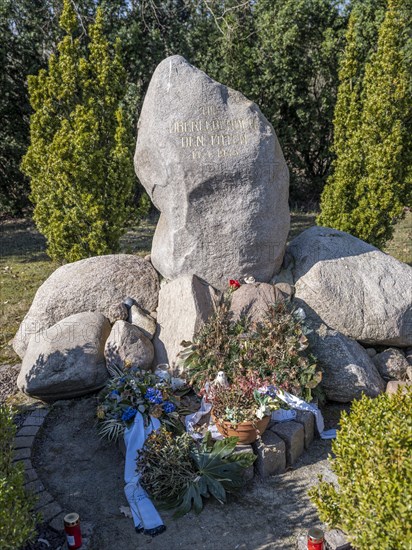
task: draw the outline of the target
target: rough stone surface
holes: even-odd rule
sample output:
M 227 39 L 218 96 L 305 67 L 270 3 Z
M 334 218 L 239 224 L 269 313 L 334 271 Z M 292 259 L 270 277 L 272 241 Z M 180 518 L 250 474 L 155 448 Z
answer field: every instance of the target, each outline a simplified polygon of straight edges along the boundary
M 129 362 L 131 367 L 135 367 L 143 369 L 149 369 L 153 361 L 154 355 L 153 345 L 147 336 L 136 326 L 124 321 L 116 321 L 106 342 L 105 349 L 105 356 L 107 365 L 123 365 L 125 361 Z
M 406 388 L 410 386 L 412 386 L 412 381 L 389 381 L 386 387 L 386 393 L 391 395 L 395 394 L 398 390 L 400 388 Z
M 290 283 L 286 282 L 279 282 L 275 284 L 275 289 L 276 289 L 281 292 L 282 296 L 283 296 L 284 300 L 290 301 L 293 298 L 294 290 L 293 286 Z
M 311 314 L 315 313 L 325 324 L 347 336 L 367 344 L 376 345 L 390 345 L 405 347 L 412 344 L 412 268 L 366 243 L 346 233 L 332 229 L 320 227 L 312 227 L 302 233 L 289 244 L 288 251 L 294 261 L 295 298 Z
M 162 286 L 159 295 L 159 301 L 157 323 L 157 331 L 153 341 L 155 349 L 155 365 L 165 363 L 178 367 L 179 361 L 177 355 L 182 348 L 180 344 L 183 340 L 191 341 L 193 337 L 202 327 L 211 315 L 215 312 L 216 306 L 220 296 L 218 292 L 195 276 L 186 275 Z
M 286 451 L 285 442 L 279 437 L 271 431 L 267 430 L 263 434 L 252 446 L 257 457 L 254 464 L 256 472 L 260 477 L 265 478 L 274 474 L 283 472 L 286 467 Z
M 311 412 L 307 411 L 297 410 L 296 415 L 295 421 L 303 425 L 304 429 L 304 443 L 305 449 L 308 449 L 314 438 L 315 432 L 315 417 Z
M 127 320 L 128 318 L 129 311 L 126 305 L 122 302 L 120 303 L 111 305 L 108 309 L 107 316 L 107 317 L 112 325 L 116 320 Z
M 327 546 L 327 550 L 350 550 L 352 548 L 345 535 L 341 530 L 337 529 L 333 529 L 325 532 L 325 541 Z
M 139 306 L 133 305 L 130 309 L 128 319 L 129 323 L 136 325 L 147 338 L 152 339 L 156 331 L 156 322 L 154 318 L 143 311 Z
M 407 348 L 405 351 L 405 356 L 411 366 L 412 364 L 412 348 Z
M 258 107 L 241 94 L 213 80 L 179 56 L 172 56 L 160 63 L 152 77 L 143 105 L 139 122 L 135 161 L 136 174 L 161 214 L 153 240 L 151 259 L 153 265 L 166 279 L 174 279 L 185 274 L 195 274 L 220 290 L 227 289 L 228 280 L 253 275 L 257 281 L 268 282 L 281 265 L 289 227 L 288 190 L 288 170 L 275 132 Z
M 314 330 L 309 336 L 312 352 L 317 359 L 322 371 L 322 387 L 328 399 L 344 403 L 360 398 L 362 392 L 371 397 L 375 397 L 385 389 L 385 384 L 368 354 L 363 347 L 354 340 L 349 338 L 338 332 L 321 325 L 318 329 Z
M 294 421 L 289 421 L 282 423 L 276 423 L 271 426 L 270 430 L 280 437 L 285 442 L 286 448 L 286 459 L 288 465 L 293 465 L 303 452 L 304 450 L 304 428 L 302 424 Z
M 126 297 L 130 296 L 143 308 L 150 311 L 156 308 L 159 287 L 158 276 L 151 265 L 138 256 L 120 254 L 95 257 L 64 265 L 56 270 L 40 287 L 37 292 L 29 311 L 22 322 L 13 342 L 13 346 L 17 354 L 23 358 L 31 335 L 54 325 L 70 315 L 87 311 L 99 312 L 103 314 L 113 323 L 117 318 L 118 313 L 111 319 L 111 313 L 113 306 L 117 307 Z
M 395 348 L 389 348 L 378 354 L 372 358 L 373 362 L 384 380 L 406 380 L 409 363 L 401 351 Z
M 62 398 L 67 398 L 81 396 L 101 388 L 105 383 L 108 377 L 104 359 L 104 348 L 105 342 L 110 332 L 110 325 L 107 319 L 100 313 L 85 312 L 69 316 L 50 328 L 33 335 L 29 342 L 17 383 L 20 390 L 29 395 L 47 402 Z
M 272 285 L 265 283 L 259 283 L 255 284 L 245 284 L 232 293 L 230 310 L 232 314 L 232 319 L 237 320 L 242 316 L 247 316 L 254 322 L 260 322 L 264 320 L 270 307 L 277 301 L 284 300 L 282 292 Z

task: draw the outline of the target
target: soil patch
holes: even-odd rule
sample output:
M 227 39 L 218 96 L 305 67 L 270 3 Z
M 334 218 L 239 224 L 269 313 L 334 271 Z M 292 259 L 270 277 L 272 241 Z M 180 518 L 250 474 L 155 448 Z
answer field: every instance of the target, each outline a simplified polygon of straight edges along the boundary
M 192 513 L 174 521 L 170 512 L 161 514 L 168 528 L 165 533 L 154 539 L 136 533 L 131 519 L 122 516 L 119 507 L 127 505 L 123 490 L 123 456 L 116 446 L 99 439 L 96 432 L 95 417 L 95 397 L 56 402 L 47 418 L 34 448 L 32 460 L 39 476 L 46 488 L 67 512 L 77 511 L 83 520 L 93 522 L 95 527 L 89 550 L 108 550 L 114 547 L 124 550 L 147 547 L 153 550 L 168 548 L 172 550 L 189 548 L 215 550 L 235 549 L 242 550 L 294 549 L 298 535 L 315 525 L 321 526 L 317 513 L 307 497 L 307 488 L 317 482 L 317 473 L 329 480 L 334 478 L 326 459 L 330 449 L 330 441 L 315 440 L 309 451 L 305 453 L 294 467 L 285 473 L 263 480 L 255 480 L 248 485 L 238 498 L 231 497 L 226 505 L 222 506 L 211 500 L 206 503 L 204 511 L 198 516 Z

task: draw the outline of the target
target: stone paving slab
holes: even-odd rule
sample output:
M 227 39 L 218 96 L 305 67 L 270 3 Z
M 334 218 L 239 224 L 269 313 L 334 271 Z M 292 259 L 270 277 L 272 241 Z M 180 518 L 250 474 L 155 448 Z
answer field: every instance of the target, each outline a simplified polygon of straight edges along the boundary
M 45 506 L 54 502 L 54 498 L 50 494 L 48 491 L 44 490 L 36 495 L 37 496 L 37 500 L 35 504 L 34 509 L 37 513 L 38 510 L 41 514 L 41 509 Z
M 304 428 L 302 424 L 294 421 L 288 421 L 290 422 L 278 423 L 271 426 L 270 430 L 280 437 L 285 442 L 286 448 L 286 461 L 289 466 L 293 465 L 302 454 L 304 450 Z
M 16 436 L 14 440 L 14 448 L 17 449 L 30 447 L 33 445 L 34 441 L 34 436 Z
M 305 449 L 308 449 L 314 438 L 315 434 L 315 417 L 311 412 L 298 410 L 296 416 L 296 421 L 304 426 L 304 443 Z
M 284 441 L 274 433 L 269 430 L 263 433 L 262 437 L 253 444 L 253 449 L 257 457 L 255 464 L 255 470 L 260 477 L 265 478 L 274 474 L 280 473 L 284 471 L 286 467 L 286 447 Z
M 40 428 L 40 426 L 35 425 L 32 425 L 28 426 L 24 426 L 20 429 L 18 433 L 18 437 L 27 436 L 36 436 Z
M 36 472 L 34 468 L 28 469 L 25 468 L 24 473 L 25 480 L 25 484 L 27 484 L 34 481 L 38 479 L 37 473 Z
M 28 448 L 22 448 L 15 450 L 14 455 L 14 462 L 19 461 L 25 459 L 30 459 L 31 457 L 31 449 L 27 447 Z
M 63 511 L 61 507 L 56 501 L 52 501 L 51 503 L 44 506 L 39 510 L 40 515 L 41 513 L 42 518 L 45 523 L 48 523 L 55 517 Z
M 41 492 L 45 491 L 45 488 L 41 481 L 37 478 L 37 479 L 31 482 L 25 484 L 25 490 L 26 490 L 35 494 L 41 493 Z

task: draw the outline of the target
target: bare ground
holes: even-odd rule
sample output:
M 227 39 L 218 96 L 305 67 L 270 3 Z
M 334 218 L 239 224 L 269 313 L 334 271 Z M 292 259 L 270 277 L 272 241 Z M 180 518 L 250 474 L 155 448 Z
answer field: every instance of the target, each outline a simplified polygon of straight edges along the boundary
M 161 513 L 168 528 L 165 533 L 154 539 L 134 532 L 132 520 L 121 515 L 119 507 L 128 505 L 123 493 L 123 456 L 116 446 L 99 439 L 96 432 L 95 419 L 95 399 L 91 397 L 57 402 L 48 416 L 35 447 L 33 461 L 39 476 L 46 488 L 67 512 L 74 511 L 79 513 L 83 521 L 92 522 L 95 527 L 90 550 L 129 550 L 146 547 L 152 550 L 169 549 L 247 550 L 294 549 L 298 535 L 315 525 L 321 526 L 318 516 L 307 496 L 307 488 L 317 482 L 317 474 L 322 474 L 327 480 L 333 477 L 326 459 L 330 449 L 330 441 L 316 440 L 294 467 L 285 473 L 263 480 L 255 480 L 248 485 L 239 497 L 230 497 L 228 503 L 223 506 L 211 500 L 206 503 L 204 511 L 198 516 L 192 513 L 174 521 L 171 513 Z M 339 409 L 332 408 L 328 424 L 334 424 L 339 415 Z

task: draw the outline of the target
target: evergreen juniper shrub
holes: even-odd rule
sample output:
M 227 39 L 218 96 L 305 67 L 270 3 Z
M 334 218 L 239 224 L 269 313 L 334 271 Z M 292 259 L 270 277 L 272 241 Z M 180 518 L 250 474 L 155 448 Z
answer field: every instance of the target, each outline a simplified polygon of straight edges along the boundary
M 395 395 L 382 394 L 373 399 L 365 396 L 353 403 L 350 414 L 342 413 L 337 439 L 331 444 L 335 458 L 329 458 L 333 470 L 337 477 L 338 487 L 322 480 L 320 475 L 320 484 L 310 490 L 310 497 L 317 507 L 321 520 L 333 527 L 338 527 L 348 534 L 348 539 L 357 550 L 406 549 L 412 548 L 412 386 L 403 392 L 399 390 Z

